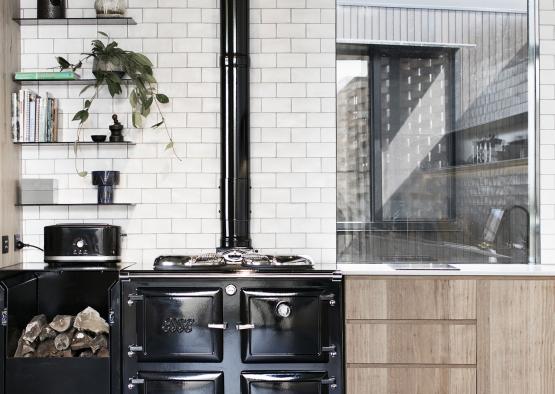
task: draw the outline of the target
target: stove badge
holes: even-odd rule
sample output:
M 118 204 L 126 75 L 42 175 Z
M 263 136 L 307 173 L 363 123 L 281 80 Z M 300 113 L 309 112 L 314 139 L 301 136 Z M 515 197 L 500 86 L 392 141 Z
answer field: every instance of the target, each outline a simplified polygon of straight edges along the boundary
M 176 318 L 172 317 L 167 317 L 163 322 L 161 328 L 164 333 L 168 334 L 172 334 L 179 333 L 177 334 L 186 333 L 191 333 L 193 329 L 193 326 L 195 322 L 195 319 Z

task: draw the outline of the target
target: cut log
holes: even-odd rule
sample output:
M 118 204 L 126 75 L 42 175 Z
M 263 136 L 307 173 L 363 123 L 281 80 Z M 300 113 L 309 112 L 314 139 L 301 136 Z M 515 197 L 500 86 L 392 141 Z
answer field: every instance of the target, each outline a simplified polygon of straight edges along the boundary
M 43 328 L 48 324 L 46 316 L 43 314 L 34 316 L 31 320 L 27 325 L 22 336 L 25 341 L 29 342 L 34 342 L 40 334 Z
M 89 335 L 84 332 L 79 331 L 75 333 L 71 346 L 71 349 L 75 351 L 80 350 L 86 349 L 90 349 L 92 344 L 93 344 L 93 340 Z
M 56 315 L 50 324 L 51 329 L 52 328 L 59 333 L 61 333 L 67 331 L 72 325 L 74 321 L 74 317 L 70 315 Z
M 54 340 L 54 342 L 55 346 L 58 351 L 62 351 L 68 349 L 72 343 L 75 331 L 75 328 L 71 328 L 71 329 L 63 333 L 58 334 Z
M 108 323 L 104 320 L 96 310 L 90 307 L 88 307 L 81 312 L 75 317 L 74 327 L 81 331 L 86 331 L 91 332 L 97 335 L 102 333 L 109 334 L 109 327 Z
M 109 350 L 106 348 L 101 348 L 96 354 L 97 357 L 102 358 L 108 358 L 109 356 Z
M 94 357 L 94 355 L 92 351 L 90 350 L 84 350 L 84 351 L 80 353 L 79 357 L 88 358 Z
M 56 355 L 57 351 L 53 339 L 49 339 L 45 341 L 40 343 L 37 347 L 37 349 L 35 355 L 36 357 L 41 358 L 53 357 Z
M 104 348 L 108 348 L 108 340 L 106 336 L 107 335 L 102 335 L 97 335 L 93 340 L 91 345 L 91 349 L 93 353 L 97 353 L 100 349 Z
M 22 335 L 18 341 L 18 343 L 14 356 L 15 358 L 28 357 L 32 357 L 34 352 L 35 352 L 35 349 L 32 344 L 23 339 L 23 334 L 24 336 L 25 331 L 23 331 Z M 30 354 L 30 356 L 26 355 Z
M 46 325 L 42 330 L 39 336 L 39 341 L 42 342 L 43 342 L 48 339 L 54 339 L 58 334 L 55 330 L 48 325 Z

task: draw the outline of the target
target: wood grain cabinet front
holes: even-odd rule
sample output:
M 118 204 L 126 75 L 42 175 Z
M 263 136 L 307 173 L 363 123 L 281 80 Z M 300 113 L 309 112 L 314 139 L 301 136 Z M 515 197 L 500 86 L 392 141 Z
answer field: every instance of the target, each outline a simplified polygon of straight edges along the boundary
M 477 331 L 476 322 L 476 281 L 463 279 L 397 278 L 387 279 L 356 277 L 348 277 L 346 283 L 346 336 L 347 394 L 476 394 Z
M 347 394 L 555 394 L 555 278 L 503 277 L 463 278 L 443 277 L 405 277 L 401 278 L 365 277 L 346 277 L 346 328 Z

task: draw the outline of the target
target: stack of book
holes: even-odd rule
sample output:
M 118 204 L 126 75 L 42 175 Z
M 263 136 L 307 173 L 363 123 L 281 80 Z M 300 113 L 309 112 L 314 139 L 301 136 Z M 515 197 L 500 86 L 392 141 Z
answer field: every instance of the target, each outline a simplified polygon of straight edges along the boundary
M 56 142 L 58 138 L 58 104 L 56 99 L 47 94 L 46 97 L 42 97 L 30 90 L 24 89 L 12 94 L 12 136 L 14 142 Z

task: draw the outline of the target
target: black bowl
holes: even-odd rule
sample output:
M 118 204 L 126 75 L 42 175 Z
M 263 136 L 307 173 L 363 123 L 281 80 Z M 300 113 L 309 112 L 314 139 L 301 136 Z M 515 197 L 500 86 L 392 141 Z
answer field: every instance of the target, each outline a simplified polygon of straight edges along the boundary
M 98 143 L 107 141 L 106 140 L 107 136 L 105 135 L 92 135 L 91 137 L 92 141 Z

